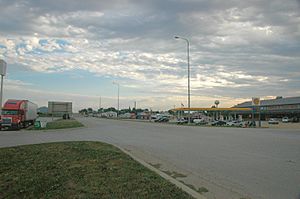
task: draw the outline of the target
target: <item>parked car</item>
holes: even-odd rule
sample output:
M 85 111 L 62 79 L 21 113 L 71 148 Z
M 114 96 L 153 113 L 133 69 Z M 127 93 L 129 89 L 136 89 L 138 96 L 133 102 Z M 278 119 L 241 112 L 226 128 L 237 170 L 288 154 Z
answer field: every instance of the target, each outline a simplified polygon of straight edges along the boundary
M 282 120 L 283 123 L 287 123 L 290 122 L 289 118 L 287 117 L 283 117 Z
M 256 121 L 246 121 L 248 122 L 243 122 L 243 127 L 256 127 Z
M 235 121 L 230 121 L 226 122 L 226 126 L 237 127 L 241 127 L 245 126 L 245 123 L 242 121 L 237 121 L 239 120 Z
M 278 120 L 274 118 L 270 118 L 268 122 L 268 124 L 279 124 Z
M 231 127 L 235 126 L 239 126 L 237 124 L 239 123 L 236 121 L 227 121 L 226 124 L 226 126 L 233 126 Z
M 162 117 L 155 119 L 154 122 L 169 122 L 169 118 L 165 116 L 162 116 Z
M 184 119 L 185 118 L 181 118 L 177 120 L 177 124 L 184 124 L 188 123 L 188 120 Z
M 299 118 L 295 117 L 294 117 L 290 119 L 290 122 L 297 123 L 295 122 L 299 122 Z
M 223 121 L 219 120 L 221 121 L 215 121 L 211 122 L 211 125 L 214 126 L 223 126 L 227 124 L 225 123 L 227 122 Z
M 206 125 L 208 122 L 203 119 L 194 119 L 193 122 L 197 125 Z

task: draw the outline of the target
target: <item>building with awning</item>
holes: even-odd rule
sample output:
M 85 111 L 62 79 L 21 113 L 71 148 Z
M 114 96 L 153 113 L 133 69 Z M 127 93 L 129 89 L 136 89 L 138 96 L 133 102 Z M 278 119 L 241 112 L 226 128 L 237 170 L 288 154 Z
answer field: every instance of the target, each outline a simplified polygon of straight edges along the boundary
M 270 118 L 283 118 L 281 117 L 297 118 L 297 121 L 300 117 L 300 97 L 288 97 L 284 98 L 280 96 L 279 96 L 274 99 L 261 100 L 259 106 L 253 106 L 251 101 L 244 102 L 240 104 L 238 104 L 233 108 L 248 108 L 252 109 L 253 108 L 256 115 L 260 112 L 262 120 L 266 120 Z M 251 110 L 247 113 L 251 114 Z

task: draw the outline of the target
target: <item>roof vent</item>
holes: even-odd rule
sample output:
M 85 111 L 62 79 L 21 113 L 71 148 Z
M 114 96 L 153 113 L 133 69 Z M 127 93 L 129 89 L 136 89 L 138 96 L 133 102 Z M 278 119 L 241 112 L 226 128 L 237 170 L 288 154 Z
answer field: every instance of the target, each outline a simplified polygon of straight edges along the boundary
M 282 96 L 277 96 L 276 99 L 282 99 L 284 97 Z

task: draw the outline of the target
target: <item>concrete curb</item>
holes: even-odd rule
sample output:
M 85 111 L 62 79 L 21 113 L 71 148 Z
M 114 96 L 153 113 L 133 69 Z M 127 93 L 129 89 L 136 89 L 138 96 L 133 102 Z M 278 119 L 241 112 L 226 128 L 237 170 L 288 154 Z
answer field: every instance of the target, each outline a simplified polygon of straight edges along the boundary
M 207 199 L 207 198 L 189 187 L 163 172 L 144 161 L 139 158 L 136 157 L 129 152 L 124 149 L 117 146 L 115 146 L 125 153 L 144 166 L 158 174 L 162 177 L 175 185 L 180 188 L 187 193 L 193 197 L 197 199 Z

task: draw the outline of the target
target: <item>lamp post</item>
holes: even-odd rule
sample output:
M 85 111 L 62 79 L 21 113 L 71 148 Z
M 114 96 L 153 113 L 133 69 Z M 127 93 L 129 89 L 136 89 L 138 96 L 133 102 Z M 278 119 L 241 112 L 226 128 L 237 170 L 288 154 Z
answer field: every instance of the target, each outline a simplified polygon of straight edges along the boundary
M 1 83 L 1 87 L 0 102 L 0 115 L 2 115 L 2 109 L 3 93 L 3 81 L 5 74 L 6 76 L 6 71 L 7 65 L 5 61 L 1 59 L 0 60 L 0 67 Z
M 183 37 L 176 36 L 173 38 L 177 39 L 181 39 L 185 41 L 186 41 L 187 45 L 187 57 L 188 73 L 188 121 L 189 125 L 191 122 L 190 107 L 190 43 L 188 39 Z
M 119 96 L 120 88 L 120 84 L 116 82 L 113 82 L 113 84 L 117 85 L 118 89 L 118 100 L 117 113 L 117 118 L 119 118 Z

